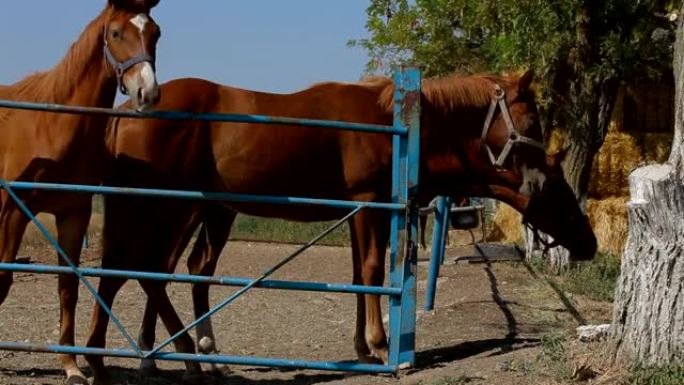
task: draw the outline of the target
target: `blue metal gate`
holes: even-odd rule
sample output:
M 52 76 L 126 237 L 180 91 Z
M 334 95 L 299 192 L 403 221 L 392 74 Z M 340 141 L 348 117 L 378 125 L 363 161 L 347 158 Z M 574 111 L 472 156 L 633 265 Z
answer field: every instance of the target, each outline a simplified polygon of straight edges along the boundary
M 57 250 L 68 266 L 10 264 L 0 263 L 0 270 L 45 274 L 76 274 L 99 304 L 105 305 L 86 277 L 120 277 L 137 280 L 160 280 L 172 282 L 199 283 L 243 287 L 202 317 L 189 325 L 182 331 L 188 331 L 253 287 L 293 290 L 373 294 L 389 296 L 390 306 L 389 334 L 390 338 L 388 365 L 347 362 L 327 362 L 236 356 L 168 353 L 160 351 L 180 335 L 173 336 L 149 351 L 142 351 L 109 308 L 104 306 L 111 319 L 130 345 L 130 349 L 99 349 L 84 347 L 11 342 L 0 342 L 0 350 L 96 355 L 176 361 L 193 361 L 209 363 L 362 372 L 395 372 L 403 365 L 415 365 L 416 276 L 417 260 L 418 208 L 417 204 L 420 137 L 420 96 L 421 78 L 418 68 L 400 68 L 395 74 L 394 115 L 394 126 L 385 126 L 314 120 L 231 114 L 198 114 L 182 112 L 154 112 L 144 113 L 105 109 L 0 101 L 0 108 L 9 108 L 71 114 L 89 114 L 146 119 L 192 120 L 309 126 L 324 129 L 339 129 L 389 134 L 393 136 L 392 202 L 384 203 L 332 200 L 275 196 L 265 196 L 193 191 L 181 191 L 95 186 L 35 183 L 0 180 L 0 185 Z M 257 278 L 248 279 L 94 269 L 77 267 L 61 249 L 56 241 L 14 192 L 18 190 L 42 190 L 100 194 L 118 194 L 198 200 L 316 205 L 351 209 L 350 213 L 321 234 Z M 315 282 L 297 282 L 266 280 L 268 276 L 303 252 L 362 209 L 388 210 L 392 211 L 389 287 L 375 287 Z

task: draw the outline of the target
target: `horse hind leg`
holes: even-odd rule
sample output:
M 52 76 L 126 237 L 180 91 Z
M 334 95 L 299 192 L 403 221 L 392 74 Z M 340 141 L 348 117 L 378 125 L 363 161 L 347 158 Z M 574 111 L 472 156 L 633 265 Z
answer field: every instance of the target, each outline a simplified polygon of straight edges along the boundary
M 88 205 L 78 210 L 65 214 L 57 214 L 56 219 L 59 245 L 74 264 L 79 265 L 81 249 L 84 235 L 87 230 L 91 212 L 90 206 Z M 58 276 L 58 287 L 60 302 L 60 345 L 67 346 L 74 346 L 74 331 L 79 282 L 78 277 L 72 274 L 64 274 Z M 78 367 L 75 356 L 68 354 L 60 354 L 59 358 L 66 373 L 66 384 L 71 385 L 87 384 L 86 378 Z M 59 264 L 64 267 L 67 263 L 58 255 Z
M 155 306 L 164 325 L 170 335 L 175 335 L 184 328 L 182 321 L 176 312 L 170 300 L 166 291 L 166 286 L 164 283 L 147 281 L 141 281 L 140 284 L 149 298 L 154 298 Z M 200 364 L 196 362 L 186 361 L 186 372 L 184 376 L 184 383 L 193 384 L 203 384 L 207 381 L 202 376 L 202 370 Z M 188 333 L 183 333 L 173 342 L 175 347 L 176 351 L 182 353 L 195 354 L 195 346 L 193 341 Z
M 236 215 L 233 211 L 223 210 L 216 209 L 220 211 L 206 210 L 203 216 L 203 224 L 187 263 L 189 272 L 194 275 L 213 276 L 222 251 L 228 239 L 231 227 Z M 197 343 L 198 351 L 203 354 L 215 354 L 219 353 L 211 319 L 209 318 L 197 326 Z M 193 303 L 195 318 L 199 318 L 208 312 L 210 308 L 209 301 L 209 284 L 193 284 L 192 289 Z M 227 365 L 211 363 L 211 372 L 217 375 L 224 375 L 230 371 Z
M 354 218 L 352 244 L 353 242 L 358 254 L 354 261 L 354 276 L 360 275 L 362 284 L 368 286 L 382 286 L 384 281 L 384 262 L 387 242 L 389 237 L 389 220 L 385 213 L 363 211 Z M 357 297 L 357 324 L 355 342 L 360 361 L 369 362 L 380 362 L 384 364 L 388 363 L 388 347 L 386 335 L 382 321 L 382 315 L 379 295 L 363 295 L 362 299 Z M 366 344 L 365 350 L 360 342 L 362 334 Z M 362 319 L 364 324 L 359 324 Z M 366 355 L 367 350 L 370 354 Z
M 149 297 L 146 302 L 142 323 L 138 338 L 138 344 L 143 351 L 149 351 L 153 348 L 156 336 L 156 325 L 158 312 L 154 301 L 149 300 Z M 154 359 L 141 359 L 140 371 L 143 376 L 149 377 L 153 377 L 160 374 Z
M 354 345 L 359 361 L 363 363 L 378 363 L 377 359 L 373 357 L 370 349 L 366 341 L 365 334 L 366 317 L 365 314 L 365 295 L 361 294 L 356 294 L 357 304 L 356 318 L 354 340 Z M 353 281 L 354 285 L 362 285 L 361 268 L 361 257 L 359 244 L 355 226 L 353 220 L 349 222 L 350 226 L 351 243 L 352 251 Z

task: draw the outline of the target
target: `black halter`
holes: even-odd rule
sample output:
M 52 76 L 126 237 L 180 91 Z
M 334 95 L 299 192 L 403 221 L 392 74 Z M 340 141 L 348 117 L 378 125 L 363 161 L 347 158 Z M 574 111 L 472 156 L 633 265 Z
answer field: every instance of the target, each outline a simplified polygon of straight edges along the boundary
M 114 57 L 109 48 L 107 40 L 107 30 L 105 27 L 104 44 L 104 55 L 109 64 L 113 67 L 117 78 L 118 89 L 125 95 L 129 94 L 123 83 L 123 77 L 127 70 L 139 63 L 148 62 L 154 66 L 154 60 L 153 56 L 147 53 L 140 54 L 122 62 L 120 62 Z

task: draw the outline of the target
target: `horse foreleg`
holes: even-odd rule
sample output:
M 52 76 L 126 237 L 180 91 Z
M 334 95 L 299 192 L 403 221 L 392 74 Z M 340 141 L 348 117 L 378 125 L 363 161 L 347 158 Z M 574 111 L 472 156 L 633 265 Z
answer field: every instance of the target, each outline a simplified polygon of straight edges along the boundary
M 222 251 L 228 239 L 236 214 L 231 211 L 215 211 L 213 207 L 203 213 L 203 224 L 187 263 L 188 271 L 193 275 L 213 276 Z M 198 351 L 204 354 L 218 354 L 217 344 L 213 329 L 211 317 L 197 326 L 197 341 Z M 192 290 L 194 313 L 196 319 L 209 312 L 209 284 L 193 284 Z M 224 374 L 229 371 L 228 366 L 219 364 L 211 364 L 211 371 L 217 374 Z
M 56 220 L 58 235 L 58 244 L 75 265 L 79 266 L 83 238 L 88 226 L 91 210 L 89 203 L 78 210 L 72 211 L 67 214 L 56 214 Z M 58 276 L 58 289 L 60 300 L 60 344 L 64 346 L 75 346 L 74 338 L 75 316 L 78 297 L 79 278 L 72 274 L 63 274 Z M 88 384 L 86 378 L 78 367 L 75 356 L 68 354 L 60 354 L 59 358 L 66 373 L 67 380 L 66 385 Z M 64 266 L 68 264 L 58 255 L 59 265 Z
M 4 202 L 0 211 L 0 261 L 4 263 L 11 263 L 15 262 L 17 253 L 29 219 L 15 206 L 9 202 Z M 0 271 L 0 304 L 2 304 L 7 297 L 13 282 L 13 276 L 12 272 L 6 271 Z
M 106 336 L 109 320 L 109 316 L 105 310 L 96 302 L 93 310 L 89 337 L 87 343 L 87 347 L 104 348 L 106 343 Z M 98 294 L 106 305 L 111 309 L 114 298 L 126 281 L 125 279 L 107 277 L 103 277 L 100 281 L 98 289 Z M 85 357 L 93 373 L 94 377 L 93 385 L 106 385 L 111 383 L 111 377 L 104 364 L 103 357 L 95 355 L 86 355 Z M 108 267 L 103 258 L 103 268 Z

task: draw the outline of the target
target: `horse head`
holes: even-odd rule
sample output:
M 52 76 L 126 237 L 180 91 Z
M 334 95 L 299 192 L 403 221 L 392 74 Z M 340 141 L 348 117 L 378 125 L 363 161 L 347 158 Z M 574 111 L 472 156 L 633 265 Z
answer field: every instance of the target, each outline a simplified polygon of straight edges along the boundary
M 552 237 L 553 241 L 547 244 L 546 247 L 562 246 L 569 250 L 571 259 L 576 260 L 591 260 L 596 253 L 597 241 L 587 216 L 583 212 L 571 188 L 566 181 L 561 165 L 567 151 L 552 155 L 547 155 L 542 141 L 542 134 L 539 114 L 534 93 L 530 87 L 533 77 L 533 73 L 529 71 L 516 80 L 510 80 L 506 86 L 495 85 L 491 104 L 481 137 L 482 150 L 499 174 L 510 174 L 505 179 L 509 187 L 517 189 L 517 193 L 527 200 L 527 204 L 517 208 L 523 213 L 523 222 L 536 232 L 540 231 Z
M 151 9 L 158 4 L 159 0 L 109 0 L 110 13 L 104 28 L 104 55 L 116 77 L 121 91 L 130 97 L 136 109 L 143 110 L 155 105 L 160 98 L 160 93 L 155 71 L 156 45 L 160 35 L 160 29 L 150 15 Z

